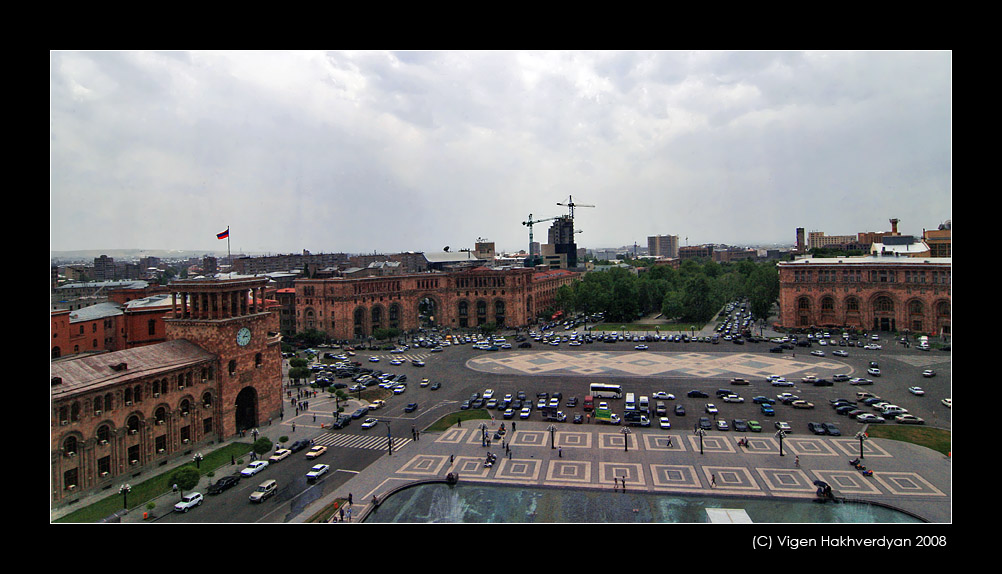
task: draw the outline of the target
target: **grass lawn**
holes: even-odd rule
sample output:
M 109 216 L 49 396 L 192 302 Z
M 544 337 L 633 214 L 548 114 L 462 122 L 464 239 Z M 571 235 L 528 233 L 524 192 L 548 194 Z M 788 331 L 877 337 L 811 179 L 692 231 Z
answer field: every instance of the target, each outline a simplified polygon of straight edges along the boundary
M 920 425 L 912 425 L 887 424 L 883 425 L 871 425 L 867 427 L 867 434 L 872 438 L 885 438 L 912 443 L 927 447 L 946 455 L 950 454 L 952 447 L 951 433 L 949 430 L 927 427 Z
M 215 476 L 222 476 L 239 469 L 239 465 L 232 468 L 230 463 L 232 459 L 240 460 L 251 450 L 251 444 L 238 442 L 229 444 L 205 455 L 199 466 L 201 474 L 206 475 L 211 473 Z M 53 522 L 62 523 L 95 523 L 121 510 L 123 505 L 123 495 L 119 494 L 116 488 L 111 488 L 107 497 L 85 507 L 79 509 Z M 128 498 L 131 512 L 137 511 L 141 512 L 147 502 L 171 490 L 170 477 L 179 467 L 134 484 L 122 477 L 121 483 L 130 482 L 131 489 Z M 189 466 L 196 466 L 193 461 Z

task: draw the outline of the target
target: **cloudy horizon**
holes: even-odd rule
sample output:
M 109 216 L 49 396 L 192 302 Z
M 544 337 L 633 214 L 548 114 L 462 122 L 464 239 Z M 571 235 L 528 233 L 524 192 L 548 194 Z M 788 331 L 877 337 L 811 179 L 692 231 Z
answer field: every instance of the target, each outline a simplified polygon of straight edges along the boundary
M 215 235 L 229 227 L 233 252 L 393 252 L 472 248 L 478 237 L 493 241 L 500 252 L 528 248 L 528 215 L 538 220 L 567 214 L 566 200 L 593 206 L 575 209 L 578 246 L 599 248 L 646 243 L 650 235 L 678 235 L 682 244 L 793 244 L 796 227 L 838 235 L 890 230 L 889 218 L 898 218 L 901 233 L 918 235 L 952 218 L 952 54 L 948 52 L 532 52 L 510 51 L 327 52 L 62 52 L 50 53 L 50 250 L 159 249 L 226 251 Z M 549 221 L 533 226 L 535 241 L 545 242 Z

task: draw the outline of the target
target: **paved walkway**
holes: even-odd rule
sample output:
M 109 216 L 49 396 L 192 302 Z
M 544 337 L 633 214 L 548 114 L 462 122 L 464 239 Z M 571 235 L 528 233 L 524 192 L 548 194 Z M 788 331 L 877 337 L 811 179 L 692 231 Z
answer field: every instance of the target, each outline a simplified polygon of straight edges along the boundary
M 633 429 L 625 436 L 620 426 L 555 424 L 553 449 L 548 422 L 515 421 L 516 430 L 511 437 L 509 457 L 500 444 L 483 445 L 479 424 L 469 421 L 440 433 L 427 432 L 366 468 L 332 494 L 314 503 L 292 521 L 303 522 L 337 498 L 353 495 L 353 522 L 365 518 L 374 496 L 381 498 L 399 488 L 422 480 L 444 480 L 449 472 L 458 473 L 460 481 L 539 488 L 585 488 L 613 491 L 625 478 L 627 490 L 654 493 L 754 496 L 812 499 L 815 495 L 814 479 L 829 482 L 837 496 L 885 504 L 913 514 L 929 522 L 951 522 L 950 459 L 928 449 L 896 441 L 873 439 L 863 442 L 864 462 L 875 474 L 867 478 L 847 464 L 859 454 L 860 442 L 851 437 L 786 436 L 782 445 L 784 457 L 779 455 L 780 441 L 771 433 L 710 432 L 701 439 L 687 430 Z M 489 469 L 483 463 L 488 451 L 496 454 L 499 460 Z M 736 445 L 739 438 L 748 438 L 748 448 Z M 490 431 L 491 436 L 501 421 L 496 421 Z

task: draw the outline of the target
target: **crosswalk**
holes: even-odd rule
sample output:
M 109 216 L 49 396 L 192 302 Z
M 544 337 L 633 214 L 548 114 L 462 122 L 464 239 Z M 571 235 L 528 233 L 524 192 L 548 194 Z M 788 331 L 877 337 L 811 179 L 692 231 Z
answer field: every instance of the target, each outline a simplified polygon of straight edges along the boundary
M 383 450 L 387 449 L 387 436 L 382 434 L 364 435 L 341 433 L 326 433 L 314 439 L 314 444 L 332 447 L 369 449 L 376 450 Z M 393 450 L 397 450 L 409 443 L 413 439 L 402 437 L 392 437 L 392 445 Z
M 413 360 L 426 360 L 434 354 L 429 353 L 403 353 L 399 354 L 395 353 L 377 354 L 372 356 L 379 358 L 381 361 L 386 360 L 388 361 L 396 358 L 406 362 L 409 362 Z

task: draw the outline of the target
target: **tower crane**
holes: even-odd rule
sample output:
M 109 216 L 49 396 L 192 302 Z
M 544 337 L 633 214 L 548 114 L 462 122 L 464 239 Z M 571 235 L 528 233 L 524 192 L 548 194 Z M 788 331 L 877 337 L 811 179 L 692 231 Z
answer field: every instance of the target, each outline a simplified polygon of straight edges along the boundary
M 573 202 L 572 198 L 569 194 L 568 203 L 562 203 L 558 202 L 557 205 L 569 207 L 569 214 L 571 219 L 573 220 L 575 207 L 596 207 L 595 205 L 583 204 L 577 204 Z
M 536 223 L 538 223 L 558 219 L 558 217 L 552 217 L 543 219 L 533 220 L 532 214 L 529 214 L 528 220 L 522 223 L 523 225 L 528 226 L 529 230 L 529 252 L 531 255 L 531 248 L 533 241 L 533 230 L 532 226 Z

